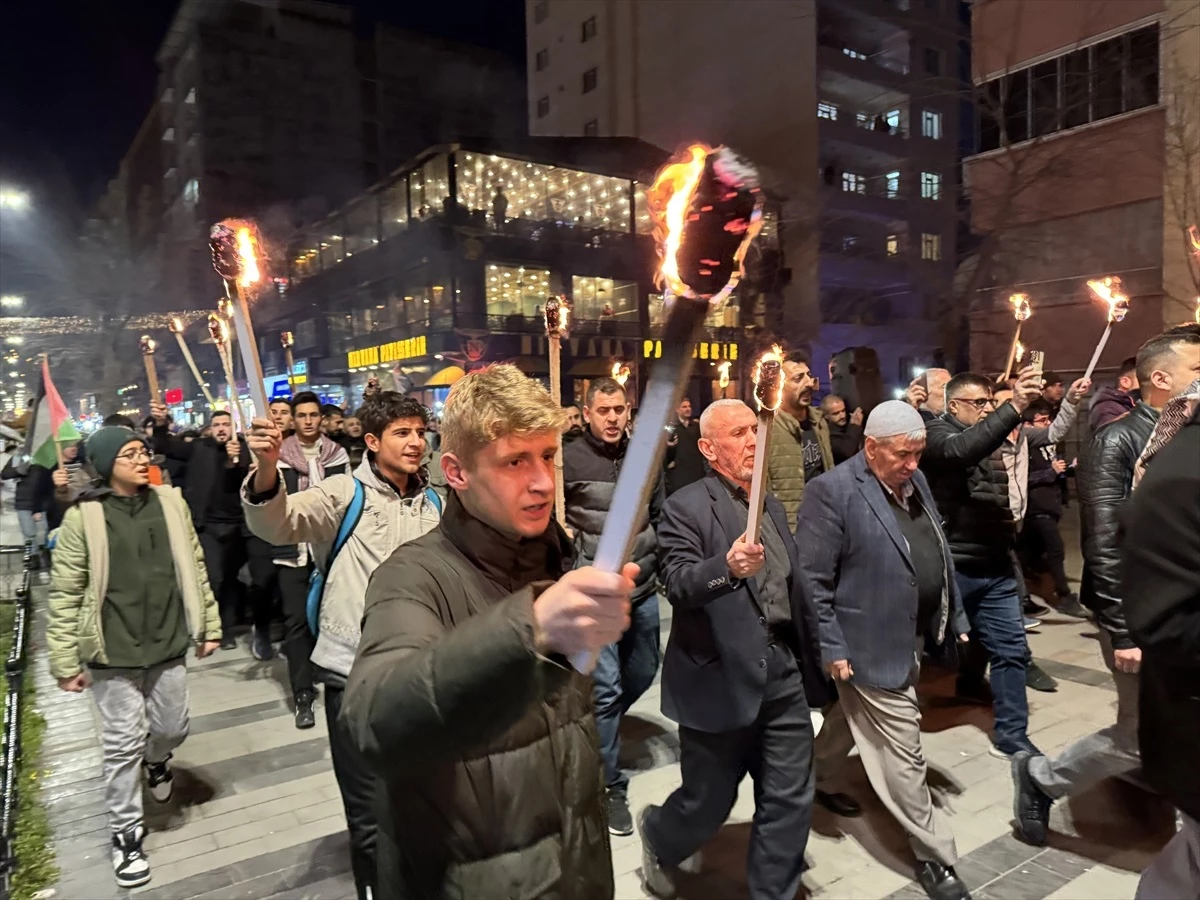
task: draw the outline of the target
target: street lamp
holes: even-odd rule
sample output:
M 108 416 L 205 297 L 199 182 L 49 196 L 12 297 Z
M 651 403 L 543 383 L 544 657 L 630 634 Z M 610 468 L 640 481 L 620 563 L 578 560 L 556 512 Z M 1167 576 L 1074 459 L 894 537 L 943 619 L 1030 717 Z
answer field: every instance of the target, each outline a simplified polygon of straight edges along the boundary
M 9 308 L 19 308 L 23 306 L 24 298 L 18 295 L 4 295 L 0 297 L 0 307 Z
M 0 208 L 5 209 L 11 209 L 15 211 L 22 211 L 28 207 L 29 203 L 29 196 L 27 192 L 7 187 L 0 187 Z

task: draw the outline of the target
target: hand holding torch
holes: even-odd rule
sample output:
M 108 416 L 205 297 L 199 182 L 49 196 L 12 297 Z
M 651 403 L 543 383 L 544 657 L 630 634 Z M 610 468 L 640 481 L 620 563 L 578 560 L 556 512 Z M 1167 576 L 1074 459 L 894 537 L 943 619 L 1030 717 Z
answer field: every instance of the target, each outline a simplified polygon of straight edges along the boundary
M 158 344 L 148 335 L 143 335 L 139 342 L 145 368 L 151 400 L 155 402 L 162 402 L 162 397 L 157 375 L 157 371 L 154 356 Z
M 725 146 L 714 150 L 698 143 L 661 170 L 647 195 L 660 257 L 658 276 L 669 312 L 662 334 L 662 353 L 648 382 L 593 561 L 597 569 L 618 574 L 629 557 L 636 536 L 647 513 L 649 497 L 660 474 L 670 418 L 679 403 L 692 370 L 694 347 L 708 313 L 731 295 L 743 275 L 745 254 L 761 227 L 763 200 L 756 169 Z M 595 658 L 574 657 L 571 663 L 582 672 L 590 672 Z
M 1014 362 L 1019 360 L 1016 354 L 1020 343 L 1020 335 L 1023 322 L 1031 316 L 1032 312 L 1027 293 L 1014 293 L 1009 298 L 1009 302 L 1013 307 L 1016 327 L 1006 364 L 1002 381 L 1007 381 L 1011 374 Z
M 549 376 L 551 397 L 556 407 L 561 409 L 561 340 L 569 335 L 571 305 L 565 296 L 550 296 L 545 304 L 544 313 L 549 362 Z M 562 439 L 560 434 L 557 445 L 555 457 L 555 510 L 557 520 L 562 527 L 566 528 L 564 479 L 563 472 Z
M 1129 311 L 1129 298 L 1122 291 L 1121 279 L 1117 276 L 1107 276 L 1101 280 L 1088 280 L 1088 287 L 1097 297 L 1105 301 L 1109 308 L 1107 325 L 1103 333 L 1083 376 L 1084 379 L 1090 380 L 1094 369 L 1110 336 L 1114 323 L 1122 321 Z
M 748 515 L 745 539 L 747 543 L 758 545 L 766 491 L 765 486 L 771 438 L 775 416 L 782 400 L 782 365 L 783 355 L 780 347 L 776 344 L 755 363 L 752 376 L 755 387 L 754 397 L 758 410 L 755 457 L 748 504 Z
M 258 240 L 253 227 L 246 222 L 226 221 L 211 227 L 209 240 L 214 268 L 222 279 L 231 306 L 233 319 L 256 416 L 264 419 L 270 414 L 263 371 L 249 313 L 247 292 L 261 281 L 258 257 Z
M 215 400 L 200 373 L 184 337 L 184 323 L 177 317 L 173 317 L 169 324 L 169 329 L 175 337 L 179 347 L 210 408 L 214 406 Z

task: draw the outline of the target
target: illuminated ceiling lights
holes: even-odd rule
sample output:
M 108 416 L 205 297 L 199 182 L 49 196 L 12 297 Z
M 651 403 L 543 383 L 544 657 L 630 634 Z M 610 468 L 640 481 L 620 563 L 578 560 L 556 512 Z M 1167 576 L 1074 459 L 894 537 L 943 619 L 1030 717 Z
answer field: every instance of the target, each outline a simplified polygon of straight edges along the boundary
M 486 302 L 488 313 L 492 315 L 513 315 L 535 316 L 537 307 L 544 303 L 549 293 L 549 270 L 526 267 L 505 266 L 492 264 L 488 266 L 488 278 L 486 288 Z

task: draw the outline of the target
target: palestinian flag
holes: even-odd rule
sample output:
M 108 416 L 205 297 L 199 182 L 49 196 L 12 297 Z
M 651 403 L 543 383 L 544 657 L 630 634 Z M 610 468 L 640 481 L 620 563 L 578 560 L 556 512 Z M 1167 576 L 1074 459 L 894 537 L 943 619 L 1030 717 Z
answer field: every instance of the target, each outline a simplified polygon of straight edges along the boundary
M 61 445 L 79 442 L 81 438 L 65 405 L 51 379 L 47 361 L 43 359 L 41 381 L 36 399 L 31 408 L 30 424 L 27 430 L 24 453 L 31 463 L 52 470 L 57 464 L 56 438 Z

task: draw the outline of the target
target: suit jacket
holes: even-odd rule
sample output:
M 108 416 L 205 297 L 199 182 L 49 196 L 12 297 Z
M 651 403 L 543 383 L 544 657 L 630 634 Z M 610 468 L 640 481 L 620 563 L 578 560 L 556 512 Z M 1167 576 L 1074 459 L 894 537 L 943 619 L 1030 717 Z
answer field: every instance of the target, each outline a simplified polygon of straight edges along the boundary
M 917 583 L 908 547 L 883 488 L 861 452 L 842 465 L 814 480 L 806 491 L 796 532 L 801 587 L 819 615 L 822 664 L 845 659 L 852 663 L 854 682 L 887 689 L 906 687 L 912 667 L 918 605 Z M 966 634 L 969 627 L 961 605 L 952 556 L 931 491 L 923 474 L 919 470 L 911 480 L 917 496 L 933 523 L 941 544 L 945 577 L 941 607 L 932 630 L 939 643 L 950 620 L 955 634 Z
M 665 715 L 682 726 L 709 733 L 727 732 L 751 725 L 759 713 L 767 677 L 768 630 L 755 579 L 732 580 L 724 557 L 742 532 L 735 503 L 714 473 L 706 477 L 675 492 L 664 505 L 658 527 L 660 570 L 674 613 L 664 659 L 662 682 L 662 710 Z M 829 683 L 821 668 L 816 611 L 801 590 L 798 575 L 801 565 L 782 504 L 769 494 L 764 506 L 789 551 L 792 573 L 789 580 L 792 623 L 787 642 L 798 662 L 810 707 L 821 707 L 830 699 Z

